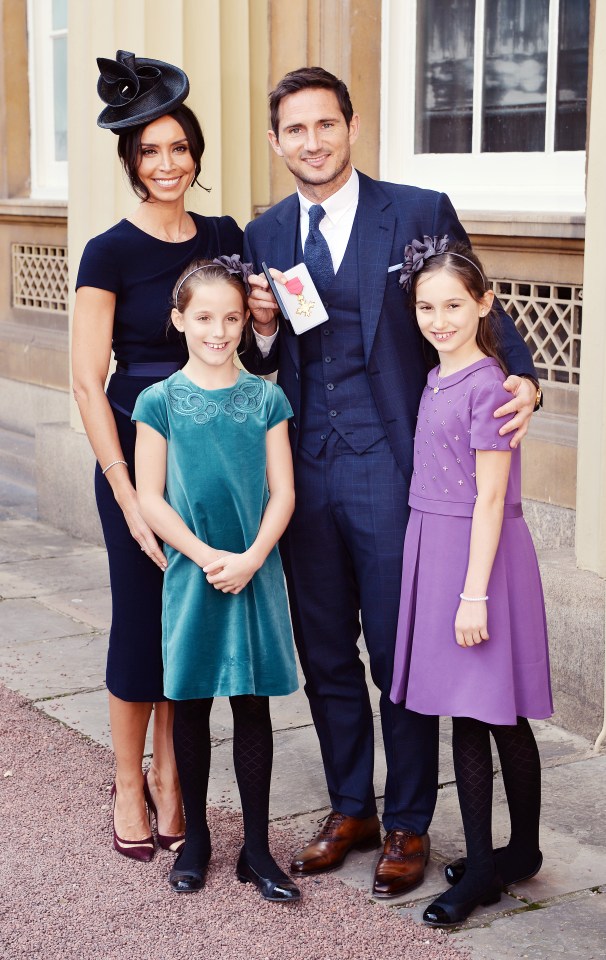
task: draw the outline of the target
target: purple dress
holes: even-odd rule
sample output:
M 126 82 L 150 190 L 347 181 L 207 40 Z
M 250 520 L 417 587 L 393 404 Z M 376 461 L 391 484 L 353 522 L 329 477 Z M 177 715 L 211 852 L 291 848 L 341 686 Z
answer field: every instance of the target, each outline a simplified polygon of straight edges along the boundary
M 552 715 L 546 624 L 540 573 L 531 537 L 522 514 L 520 449 L 513 451 L 501 535 L 488 586 L 488 629 L 490 639 L 470 649 L 456 645 L 454 623 L 467 570 L 472 517 L 476 495 L 475 450 L 509 450 L 509 437 L 498 436 L 503 421 L 493 418 L 494 410 L 512 398 L 503 387 L 504 375 L 495 359 L 485 358 L 438 382 L 437 368 L 431 371 L 421 399 L 414 444 L 414 469 L 409 498 L 411 513 L 404 544 L 402 586 L 391 699 L 421 714 L 471 717 L 493 724 L 515 724 L 518 716 L 541 719 Z

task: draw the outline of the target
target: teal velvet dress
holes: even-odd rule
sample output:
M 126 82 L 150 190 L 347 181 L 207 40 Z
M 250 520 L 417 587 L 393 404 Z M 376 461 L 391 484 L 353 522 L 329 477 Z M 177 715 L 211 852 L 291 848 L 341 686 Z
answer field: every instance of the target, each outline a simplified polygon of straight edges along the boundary
M 165 498 L 199 539 L 217 549 L 240 553 L 249 548 L 256 538 L 269 497 L 266 475 L 266 432 L 293 413 L 280 387 L 241 370 L 235 386 L 211 391 L 200 389 L 180 371 L 140 393 L 132 417 L 149 425 L 167 439 L 167 465 Z M 164 575 L 163 626 L 164 694 L 169 699 L 180 700 L 249 694 L 264 696 L 289 694 L 298 687 L 290 621 L 282 568 L 278 548 L 274 548 L 259 571 L 239 594 L 223 594 L 208 583 L 202 569 L 180 552 L 165 544 L 168 567 Z

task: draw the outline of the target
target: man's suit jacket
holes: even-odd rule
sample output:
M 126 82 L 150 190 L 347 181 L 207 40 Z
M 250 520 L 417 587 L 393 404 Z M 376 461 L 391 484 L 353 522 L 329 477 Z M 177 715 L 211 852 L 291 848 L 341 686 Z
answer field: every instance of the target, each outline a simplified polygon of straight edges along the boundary
M 360 309 L 366 366 L 370 386 L 394 456 L 406 477 L 412 473 L 413 441 L 418 405 L 428 369 L 427 356 L 409 297 L 398 284 L 399 270 L 388 272 L 388 268 L 403 261 L 405 245 L 424 236 L 447 236 L 452 240 L 469 241 L 448 197 L 444 194 L 409 186 L 376 181 L 360 173 L 360 187 L 358 209 L 358 252 Z M 244 260 L 252 262 L 257 273 L 261 271 L 261 262 L 283 271 L 296 264 L 297 232 L 300 228 L 300 209 L 298 195 L 294 193 L 247 226 L 244 239 Z M 241 354 L 242 363 L 252 372 L 266 374 L 278 370 L 278 381 L 293 406 L 294 416 L 290 423 L 291 442 L 295 453 L 301 402 L 299 341 L 285 323 L 281 322 L 278 338 L 268 358 L 263 359 L 255 344 Z M 510 373 L 536 375 L 529 352 L 510 318 L 501 310 L 504 353 Z

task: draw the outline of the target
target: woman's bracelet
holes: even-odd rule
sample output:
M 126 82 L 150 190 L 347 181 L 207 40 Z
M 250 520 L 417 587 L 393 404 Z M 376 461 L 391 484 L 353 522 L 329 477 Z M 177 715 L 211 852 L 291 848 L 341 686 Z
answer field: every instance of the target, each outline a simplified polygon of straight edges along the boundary
M 128 466 L 126 461 L 121 459 L 117 459 L 112 462 L 105 467 L 102 471 L 102 475 L 105 475 L 107 471 L 111 469 L 114 465 L 121 464 Z
M 488 596 L 478 597 L 469 597 L 461 593 L 459 595 L 461 600 L 471 602 L 479 602 L 486 601 L 490 598 Z

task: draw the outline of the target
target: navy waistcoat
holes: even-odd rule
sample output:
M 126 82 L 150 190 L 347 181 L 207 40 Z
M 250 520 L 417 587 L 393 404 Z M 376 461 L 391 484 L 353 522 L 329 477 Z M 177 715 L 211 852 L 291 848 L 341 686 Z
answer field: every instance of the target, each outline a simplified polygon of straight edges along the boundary
M 329 318 L 326 322 L 300 336 L 302 395 L 299 441 L 302 447 L 314 456 L 319 454 L 333 428 L 357 454 L 362 453 L 386 435 L 370 388 L 366 371 L 362 334 L 358 281 L 358 219 L 356 215 L 344 257 L 333 281 L 322 296 Z M 297 237 L 297 262 L 304 259 L 299 231 Z

